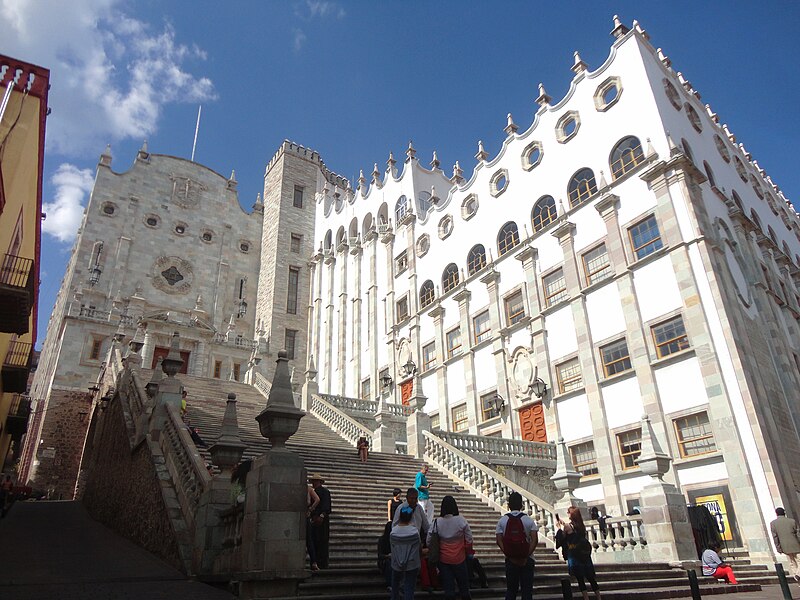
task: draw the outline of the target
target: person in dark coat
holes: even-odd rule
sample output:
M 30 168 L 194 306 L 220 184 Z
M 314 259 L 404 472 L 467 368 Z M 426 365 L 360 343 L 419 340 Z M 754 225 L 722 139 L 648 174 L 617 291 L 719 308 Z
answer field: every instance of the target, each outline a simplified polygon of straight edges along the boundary
M 314 473 L 308 479 L 319 498 L 319 502 L 311 513 L 311 530 L 314 546 L 316 552 L 317 564 L 320 569 L 328 568 L 329 556 L 330 516 L 332 506 L 330 491 L 323 486 L 324 478 L 319 474 Z

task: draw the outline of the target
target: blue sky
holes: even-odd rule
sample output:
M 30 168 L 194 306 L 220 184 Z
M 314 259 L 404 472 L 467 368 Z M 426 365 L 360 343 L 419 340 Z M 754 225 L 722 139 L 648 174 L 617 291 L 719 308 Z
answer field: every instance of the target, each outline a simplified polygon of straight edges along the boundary
M 190 157 L 198 104 L 204 105 L 195 159 L 226 176 L 235 168 L 242 204 L 249 209 L 263 185 L 264 167 L 284 137 L 318 150 L 331 169 L 354 180 L 362 168 L 369 177 L 374 161 L 383 169 L 390 150 L 401 156 L 410 138 L 425 162 L 435 148 L 446 172 L 458 159 L 469 178 L 479 138 L 491 155 L 499 149 L 508 111 L 523 129 L 532 121 L 539 81 L 557 101 L 568 90 L 573 51 L 577 49 L 592 70 L 608 57 L 613 14 L 617 13 L 628 26 L 636 18 L 709 104 L 791 200 L 800 199 L 794 146 L 800 133 L 797 99 L 800 94 L 797 26 L 800 21 L 800 3 L 769 1 L 755 6 L 750 2 L 453 2 L 339 2 L 320 0 L 281 2 L 234 1 L 0 0 L 0 52 L 52 69 L 44 193 L 47 215 L 43 242 L 39 346 L 42 341 L 101 151 L 110 142 L 116 171 L 126 171 L 145 137 L 151 152 Z

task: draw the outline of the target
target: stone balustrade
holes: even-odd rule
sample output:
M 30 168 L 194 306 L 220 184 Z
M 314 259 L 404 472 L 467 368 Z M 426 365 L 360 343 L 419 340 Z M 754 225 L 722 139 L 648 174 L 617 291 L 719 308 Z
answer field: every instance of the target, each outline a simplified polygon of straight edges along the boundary
M 372 432 L 357 421 L 335 406 L 331 404 L 315 393 L 311 399 L 309 411 L 343 438 L 349 442 L 355 447 L 360 437 L 364 437 L 371 445 L 372 437 Z
M 587 538 L 598 553 L 627 551 L 644 548 L 647 544 L 644 532 L 644 527 L 641 515 L 639 515 L 605 519 L 605 533 L 602 532 L 598 520 L 586 520 Z
M 235 504 L 234 506 L 219 513 L 219 517 L 223 528 L 222 546 L 223 550 L 229 550 L 235 551 L 242 545 L 242 530 L 244 513 L 243 504 Z
M 220 345 L 231 345 L 235 347 L 250 350 L 258 347 L 258 341 L 238 335 L 232 337 L 222 333 L 215 333 L 212 339 L 212 343 Z
M 167 418 L 163 430 L 159 436 L 158 443 L 164 457 L 165 465 L 171 477 L 181 510 L 187 526 L 192 527 L 194 523 L 194 517 L 202 494 L 211 481 L 211 477 L 191 438 L 190 433 L 180 418 L 179 409 L 172 405 L 166 405 Z
M 493 507 L 502 511 L 507 510 L 507 500 L 511 492 L 519 492 L 523 499 L 523 511 L 532 516 L 539 526 L 541 535 L 549 547 L 554 547 L 555 523 L 555 512 L 553 506 L 512 482 L 455 447 L 440 437 L 441 432 L 423 431 L 425 441 L 424 458 L 446 471 L 450 476 L 483 498 Z
M 256 372 L 254 377 L 253 384 L 256 389 L 266 398 L 268 398 L 269 394 L 272 384 L 260 373 Z
M 467 454 L 477 454 L 501 457 L 518 457 L 541 461 L 551 462 L 555 466 L 556 454 L 556 444 L 511 439 L 442 431 L 435 431 L 438 437 L 459 450 Z
M 378 401 L 355 398 L 351 398 L 337 395 L 323 394 L 319 394 L 326 402 L 343 410 L 372 415 L 379 411 L 381 407 Z M 413 412 L 413 406 L 391 403 L 384 403 L 383 408 L 388 411 L 390 415 L 401 417 L 406 417 Z

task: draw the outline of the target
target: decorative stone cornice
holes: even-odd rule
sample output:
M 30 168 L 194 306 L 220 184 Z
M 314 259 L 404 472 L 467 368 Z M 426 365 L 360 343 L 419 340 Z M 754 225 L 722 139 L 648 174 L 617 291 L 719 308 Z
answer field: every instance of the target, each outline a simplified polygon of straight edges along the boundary
M 480 281 L 488 286 L 488 285 L 497 283 L 500 278 L 500 273 L 493 268 L 493 265 L 489 270 L 484 276 L 480 278 Z
M 620 197 L 614 194 L 608 193 L 600 198 L 594 205 L 595 208 L 602 217 L 609 216 L 619 208 Z
M 460 303 L 465 302 L 470 300 L 471 296 L 471 292 L 465 288 L 460 291 L 453 296 L 453 299 Z
M 551 235 L 556 238 L 561 242 L 565 241 L 571 237 L 574 237 L 576 230 L 575 224 L 569 221 L 564 221 L 557 227 L 552 231 Z
M 526 246 L 515 254 L 515 259 L 520 261 L 524 263 L 527 261 L 534 261 L 538 259 L 538 249 L 532 246 Z

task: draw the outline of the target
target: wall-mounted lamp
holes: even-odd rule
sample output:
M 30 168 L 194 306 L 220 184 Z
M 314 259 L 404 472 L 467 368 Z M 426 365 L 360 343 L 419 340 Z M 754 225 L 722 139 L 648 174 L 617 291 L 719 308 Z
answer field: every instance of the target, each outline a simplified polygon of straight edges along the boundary
M 393 382 L 392 378 L 387 374 L 381 375 L 380 380 L 381 384 L 384 389 L 389 389 L 391 386 Z
M 95 264 L 91 271 L 89 282 L 91 286 L 96 285 L 99 281 L 102 271 L 97 263 Z
M 403 365 L 406 375 L 413 376 L 417 370 L 417 366 L 409 356 L 408 361 Z
M 238 318 L 241 318 L 245 316 L 247 311 L 247 304 L 245 300 L 241 300 L 239 303 L 238 313 Z
M 531 384 L 532 391 L 536 397 L 542 399 L 547 392 L 548 388 L 546 383 L 540 377 L 535 377 Z
M 498 415 L 502 414 L 505 407 L 505 401 L 503 397 L 499 394 L 495 394 L 491 401 L 492 402 L 492 406 L 494 410 Z

